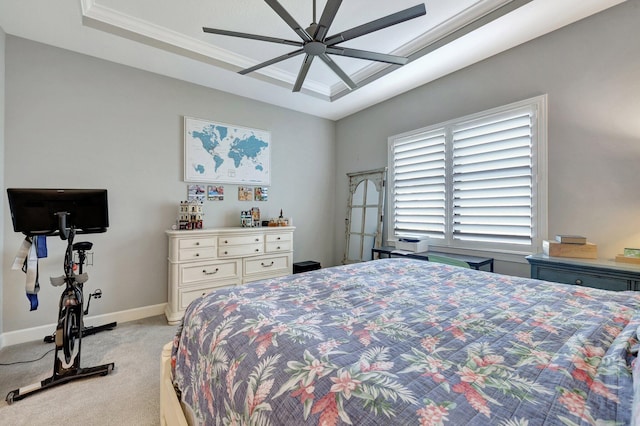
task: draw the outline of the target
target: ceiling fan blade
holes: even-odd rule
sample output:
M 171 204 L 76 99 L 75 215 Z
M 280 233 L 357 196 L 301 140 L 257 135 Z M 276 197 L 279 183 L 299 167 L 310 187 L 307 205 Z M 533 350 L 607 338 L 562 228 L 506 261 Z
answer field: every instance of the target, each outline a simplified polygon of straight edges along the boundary
M 359 37 L 415 18 L 426 14 L 426 10 L 424 4 L 420 4 L 404 10 L 353 28 L 325 39 L 325 44 L 329 46 Z
M 304 41 L 308 42 L 313 40 L 306 30 L 301 27 L 297 22 L 280 4 L 277 0 L 265 0 L 266 3 L 287 23 Z
M 203 32 L 208 33 L 229 36 L 257 40 L 270 42 L 289 45 L 298 46 L 302 46 L 302 42 L 288 40 L 271 37 L 264 36 L 232 31 L 203 27 Z
M 282 61 L 287 59 L 292 58 L 305 52 L 302 48 L 298 50 L 294 51 L 280 56 L 264 62 L 256 65 L 252 67 L 239 71 L 239 74 L 245 75 L 249 73 L 265 67 Z
M 293 88 L 293 92 L 299 92 L 301 89 L 304 81 L 307 75 L 314 58 L 314 56 L 306 54 L 300 70 Z
M 334 71 L 348 87 L 352 90 L 357 88 L 357 84 L 354 82 L 352 80 L 326 53 L 317 56 Z
M 315 34 L 313 34 L 313 39 L 320 41 L 324 40 L 331 25 L 337 13 L 340 6 L 341 6 L 342 0 L 328 0 L 316 29 Z
M 409 59 L 405 57 L 395 55 L 366 51 L 357 49 L 345 48 L 332 46 L 326 48 L 326 53 L 340 55 L 355 58 L 368 60 L 388 63 L 398 65 L 404 65 L 408 63 Z

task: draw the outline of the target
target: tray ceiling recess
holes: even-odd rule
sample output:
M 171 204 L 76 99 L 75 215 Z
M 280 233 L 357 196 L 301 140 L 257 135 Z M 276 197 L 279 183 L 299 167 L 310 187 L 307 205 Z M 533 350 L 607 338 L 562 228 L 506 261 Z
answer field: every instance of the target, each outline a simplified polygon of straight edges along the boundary
M 185 9 L 186 5 L 158 7 L 156 1 L 144 0 L 133 2 L 122 0 L 81 0 L 84 25 L 88 26 L 225 69 L 326 101 L 333 102 L 361 88 L 487 24 L 535 0 L 461 0 L 454 2 L 429 2 L 417 4 L 411 0 L 400 0 L 396 2 L 364 0 L 327 0 L 319 21 L 315 20 L 316 0 L 306 0 L 201 0 L 191 3 L 193 10 Z M 282 48 L 293 46 L 300 48 L 276 57 Z M 302 28 L 300 22 L 311 17 L 313 11 L 313 21 L 308 28 Z M 288 59 L 304 54 L 303 62 Z M 310 66 L 316 56 L 321 66 Z M 330 27 L 340 29 L 334 34 L 329 33 Z M 296 33 L 301 40 L 288 40 Z M 406 6 L 410 7 L 391 13 L 387 12 Z M 340 46 L 347 41 L 349 46 Z
M 336 120 L 403 93 L 625 1 L 621 0 L 421 0 L 218 0 L 194 0 L 187 2 L 160 2 L 154 0 L 72 0 L 61 2 L 34 0 L 29 2 L 0 2 L 0 25 L 6 33 L 131 66 L 241 96 L 326 118 Z M 39 13 L 33 14 L 34 2 Z
M 422 16 L 426 14 L 425 4 L 420 4 L 332 35 L 327 35 L 342 3 L 342 0 L 328 0 L 323 11 L 319 22 L 316 22 L 316 1 L 314 0 L 312 7 L 313 21 L 307 29 L 303 28 L 277 0 L 264 0 L 303 41 L 295 41 L 226 30 L 203 27 L 203 31 L 207 33 L 250 39 L 300 47 L 298 49 L 242 70 L 238 72 L 243 75 L 280 62 L 304 54 L 304 59 L 293 88 L 293 92 L 300 92 L 313 61 L 316 57 L 323 61 L 345 84 L 351 90 L 356 89 L 357 85 L 329 55 L 338 55 L 401 66 L 407 64 L 409 60 L 407 57 L 338 46 L 339 44 L 401 23 Z

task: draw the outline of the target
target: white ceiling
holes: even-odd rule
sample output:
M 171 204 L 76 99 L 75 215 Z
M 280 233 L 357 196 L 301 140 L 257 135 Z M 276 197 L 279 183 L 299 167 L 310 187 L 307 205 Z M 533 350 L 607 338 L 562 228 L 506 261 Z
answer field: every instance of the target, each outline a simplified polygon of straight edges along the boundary
M 190 0 L 186 1 L 126 0 L 0 0 L 0 26 L 6 33 L 112 61 L 322 117 L 337 120 L 372 105 L 617 4 L 625 0 L 426 0 L 426 15 L 344 43 L 339 46 L 411 57 L 410 63 L 402 67 L 389 66 L 376 62 L 332 56 L 334 60 L 360 87 L 351 92 L 322 61 L 315 60 L 300 93 L 290 92 L 304 57 L 300 55 L 243 76 L 236 72 L 298 48 L 294 46 L 202 33 L 202 26 L 299 41 L 298 35 L 262 0 Z M 334 34 L 419 4 L 421 0 L 344 0 L 327 35 Z M 312 0 L 278 0 L 304 29 L 313 21 Z M 320 19 L 326 0 L 317 0 L 316 21 Z

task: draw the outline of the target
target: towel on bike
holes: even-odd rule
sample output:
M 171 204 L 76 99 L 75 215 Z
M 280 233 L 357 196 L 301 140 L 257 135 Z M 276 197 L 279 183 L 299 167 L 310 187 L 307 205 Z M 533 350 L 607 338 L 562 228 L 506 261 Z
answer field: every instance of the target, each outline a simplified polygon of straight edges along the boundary
M 13 270 L 21 269 L 26 275 L 26 279 L 25 288 L 26 296 L 30 303 L 30 311 L 38 309 L 38 299 L 37 294 L 40 288 L 38 280 L 38 258 L 47 257 L 46 236 L 35 236 L 35 238 L 27 236 L 22 243 L 14 260 L 12 267 Z

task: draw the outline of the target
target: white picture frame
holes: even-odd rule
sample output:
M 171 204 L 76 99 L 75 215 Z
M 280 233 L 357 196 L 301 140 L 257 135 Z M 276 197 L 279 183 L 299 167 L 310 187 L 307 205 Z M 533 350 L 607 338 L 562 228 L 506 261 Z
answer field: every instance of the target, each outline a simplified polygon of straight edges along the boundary
M 270 173 L 271 135 L 268 131 L 184 116 L 184 182 L 195 182 L 265 186 L 270 185 Z

